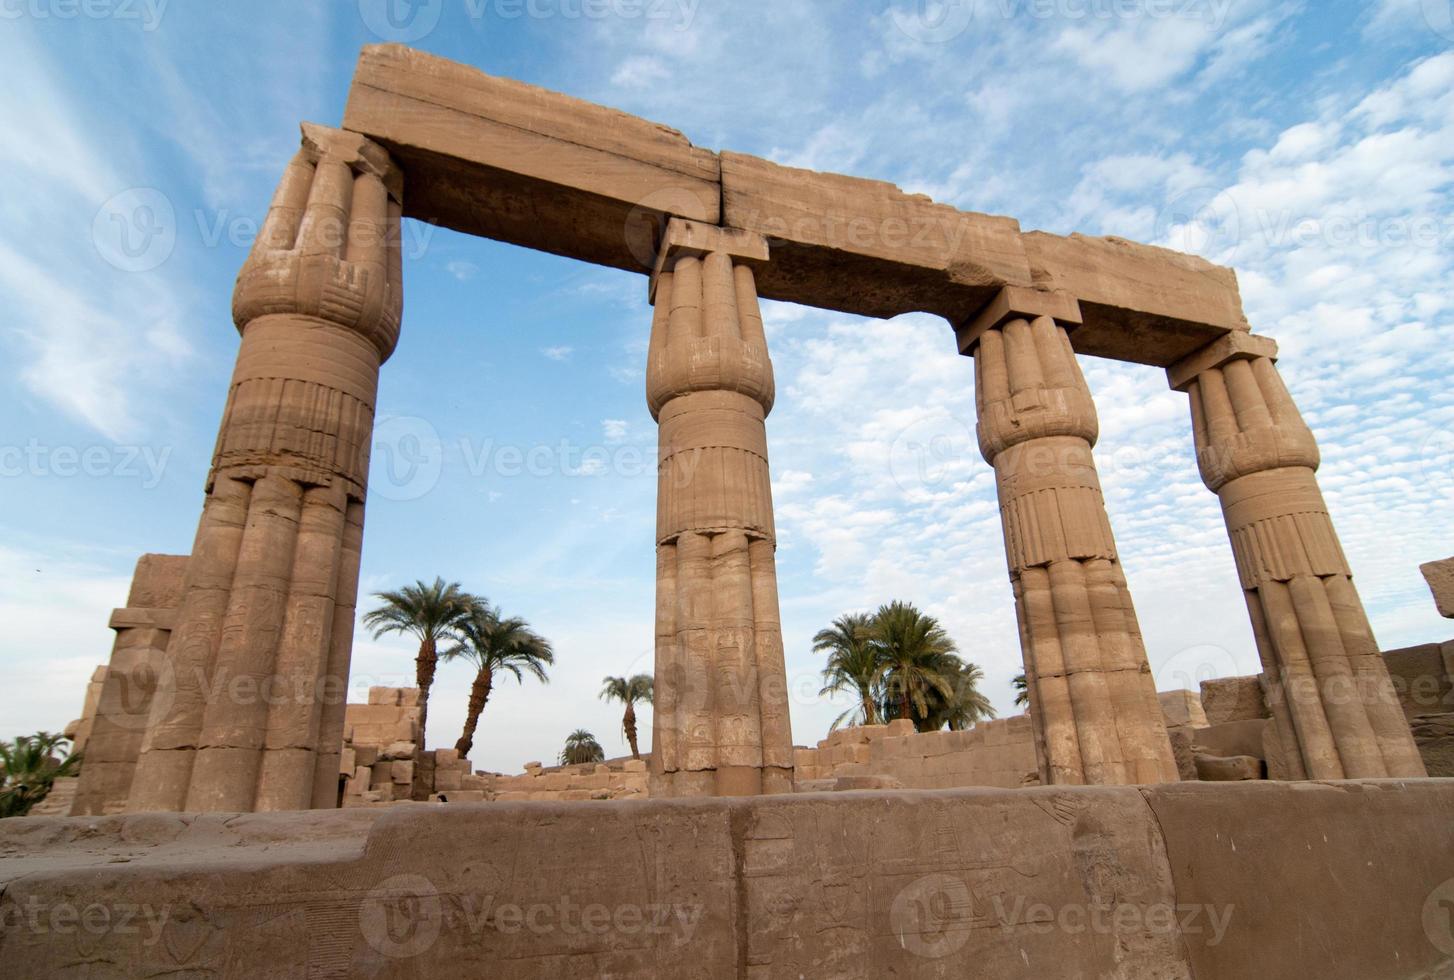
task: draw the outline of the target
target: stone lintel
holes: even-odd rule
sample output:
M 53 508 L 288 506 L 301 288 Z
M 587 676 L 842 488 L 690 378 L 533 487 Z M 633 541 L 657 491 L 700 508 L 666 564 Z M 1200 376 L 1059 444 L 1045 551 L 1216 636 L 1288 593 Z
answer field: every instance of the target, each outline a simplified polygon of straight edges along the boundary
M 700 256 L 715 252 L 724 252 L 744 265 L 761 266 L 769 260 L 769 244 L 764 236 L 740 229 L 723 227 L 673 216 L 669 221 L 663 236 L 649 284 L 649 301 L 654 305 L 657 284 L 662 273 L 669 270 L 680 257 L 687 255 Z
M 1454 557 L 1440 561 L 1427 563 L 1419 566 L 1433 594 L 1440 613 L 1443 617 L 1454 619 Z
M 1069 330 L 1083 323 L 1079 302 L 1066 291 L 1044 291 L 1018 286 L 1006 286 L 978 313 L 955 329 L 961 355 L 971 355 L 980 338 L 987 332 L 1019 318 L 1031 320 L 1044 316 L 1050 316 Z
M 174 628 L 177 615 L 177 609 L 125 608 L 118 608 L 113 611 L 108 625 L 110 629 L 119 630 L 133 628 L 169 630 Z
M 1267 357 L 1277 359 L 1279 346 L 1271 338 L 1242 332 L 1234 332 L 1223 336 L 1214 342 L 1182 359 L 1167 369 L 1169 385 L 1173 390 L 1184 391 L 1202 372 L 1221 367 L 1234 360 Z

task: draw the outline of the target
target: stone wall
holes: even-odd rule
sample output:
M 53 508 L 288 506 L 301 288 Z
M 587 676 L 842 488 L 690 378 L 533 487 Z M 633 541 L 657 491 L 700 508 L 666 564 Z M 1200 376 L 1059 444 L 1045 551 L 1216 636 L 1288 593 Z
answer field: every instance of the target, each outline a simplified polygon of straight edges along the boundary
M 943 789 L 975 786 L 1013 788 L 1038 782 L 1036 761 L 1029 717 L 1024 715 L 981 723 L 970 730 L 916 733 L 911 722 L 904 720 L 878 726 L 865 726 L 836 730 L 814 748 L 795 749 L 795 766 L 799 789 L 828 789 L 821 782 L 845 780 L 844 789 L 870 784 L 853 782 L 866 778 L 892 781 L 880 785 L 919 789 Z
M 646 759 L 624 759 L 617 762 L 545 768 L 539 763 L 528 763 L 524 775 L 492 777 L 491 798 L 502 802 L 529 801 L 564 802 L 594 800 L 643 799 L 649 796 Z
M 345 713 L 344 742 L 340 759 L 341 805 L 347 808 L 410 800 L 417 766 L 421 713 L 419 690 L 412 688 L 370 687 L 367 704 L 348 704 Z
M 0 820 L 0 972 L 9 977 L 155 977 L 584 978 L 1070 978 L 1241 980 L 1430 980 L 1451 975 L 1454 936 L 1441 903 L 1454 876 L 1454 780 L 1337 783 L 1084 787 L 821 794 L 567 806 L 547 803 L 397 807 L 324 813 L 160 815 Z M 84 928 L 92 909 L 111 910 L 110 928 Z M 117 910 L 141 910 L 118 929 Z

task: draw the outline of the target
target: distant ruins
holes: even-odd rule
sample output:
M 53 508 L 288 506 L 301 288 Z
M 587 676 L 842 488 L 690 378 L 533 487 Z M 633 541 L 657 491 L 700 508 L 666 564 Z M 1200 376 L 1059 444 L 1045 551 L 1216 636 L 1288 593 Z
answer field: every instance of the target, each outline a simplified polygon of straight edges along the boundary
M 144 557 L 114 627 L 113 658 L 88 691 L 84 764 L 69 819 L 0 824 L 0 909 L 121 897 L 181 909 L 180 925 L 152 945 L 114 933 L 85 946 L 32 927 L 0 931 L 0 959 L 30 977 L 93 967 L 109 975 L 366 976 L 716 977 L 1049 976 L 1237 980 L 1253 976 L 1409 980 L 1454 976 L 1454 919 L 1445 945 L 1438 895 L 1454 900 L 1454 782 L 1426 776 L 1454 774 L 1454 651 L 1449 644 L 1381 655 L 1318 486 L 1319 451 L 1278 373 L 1276 344 L 1249 331 L 1233 273 L 1197 258 L 1116 239 L 1023 232 L 1013 219 L 961 212 L 885 184 L 698 148 L 675 130 L 393 45 L 364 49 L 341 129 L 308 124 L 237 283 L 232 310 L 242 338 L 191 555 Z M 399 224 L 405 217 L 645 275 L 653 307 L 645 394 L 660 429 L 654 730 L 650 762 L 481 774 L 448 750 L 421 756 L 416 694 L 375 688 L 368 705 L 346 705 L 378 376 L 399 337 L 404 299 Z M 793 747 L 779 616 L 766 422 L 775 393 L 760 297 L 880 318 L 918 310 L 943 316 L 973 367 L 982 455 L 995 471 L 1032 710 L 967 732 L 914 734 L 906 723 L 837 732 L 813 748 Z M 1098 415 L 1076 357 L 1106 357 L 1158 367 L 1188 399 L 1202 479 L 1222 503 L 1263 673 L 1157 695 L 1093 460 Z M 503 912 L 581 896 L 610 909 L 666 908 L 692 929 L 670 940 L 608 917 L 606 929 L 512 930 Z M 1215 936 L 1176 915 L 1157 926 L 1150 911 L 1226 910 Z M 1445 616 L 1451 613 L 1449 562 L 1425 568 Z M 406 796 L 425 765 L 435 805 L 382 806 Z

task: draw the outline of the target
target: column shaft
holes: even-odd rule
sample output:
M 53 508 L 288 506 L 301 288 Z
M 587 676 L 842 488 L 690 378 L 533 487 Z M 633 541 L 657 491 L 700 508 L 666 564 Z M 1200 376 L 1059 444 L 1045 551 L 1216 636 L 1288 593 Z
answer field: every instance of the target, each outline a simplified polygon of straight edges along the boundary
M 379 369 L 397 342 L 400 318 L 400 177 L 384 150 L 355 134 L 305 125 L 303 147 L 288 167 L 234 293 L 234 319 L 242 338 L 167 664 L 154 698 L 128 807 L 132 810 L 254 811 L 334 806 L 370 447 Z
M 1321 459 L 1314 437 L 1298 411 L 1274 364 L 1275 345 L 1264 338 L 1236 335 L 1195 354 L 1169 371 L 1174 385 L 1189 394 L 1199 467 L 1203 480 L 1219 496 L 1263 666 L 1264 687 L 1295 778 L 1332 779 L 1424 776 L 1425 771 L 1363 608 L 1315 475 Z
M 1125 784 L 1176 781 L 1177 771 L 1133 607 L 1105 509 L 1092 451 L 1098 432 L 1095 410 L 1064 326 L 1050 315 L 1012 315 L 973 330 L 972 342 L 981 450 L 996 472 L 1009 570 L 1015 597 L 1042 782 L 1046 784 Z
M 657 634 L 652 769 L 660 795 L 751 795 L 792 790 L 792 751 L 774 561 L 775 537 L 764 422 L 773 402 L 773 382 L 750 260 L 766 260 L 765 244 L 755 237 L 673 220 L 667 231 L 662 261 L 653 280 L 654 319 L 648 357 L 647 401 L 660 426 L 657 545 Z

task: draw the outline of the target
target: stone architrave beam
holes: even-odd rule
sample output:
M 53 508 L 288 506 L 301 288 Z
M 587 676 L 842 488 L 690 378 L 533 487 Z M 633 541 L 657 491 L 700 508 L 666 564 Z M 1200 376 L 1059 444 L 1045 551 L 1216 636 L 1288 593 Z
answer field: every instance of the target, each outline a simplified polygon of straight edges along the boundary
M 364 48 L 349 98 L 343 126 L 386 147 L 409 181 L 405 215 L 452 229 L 643 274 L 652 273 L 667 219 L 674 216 L 759 234 L 769 240 L 774 260 L 757 271 L 758 296 L 873 317 L 930 311 L 959 324 L 989 303 L 1006 286 L 1067 293 L 1080 302 L 1085 322 L 1073 335 L 1077 352 L 1166 367 L 1230 333 L 1248 331 L 1234 272 L 1199 258 L 1119 239 L 1025 232 L 1013 218 L 965 212 L 879 181 L 791 168 L 746 155 L 699 148 L 677 130 L 397 45 Z

